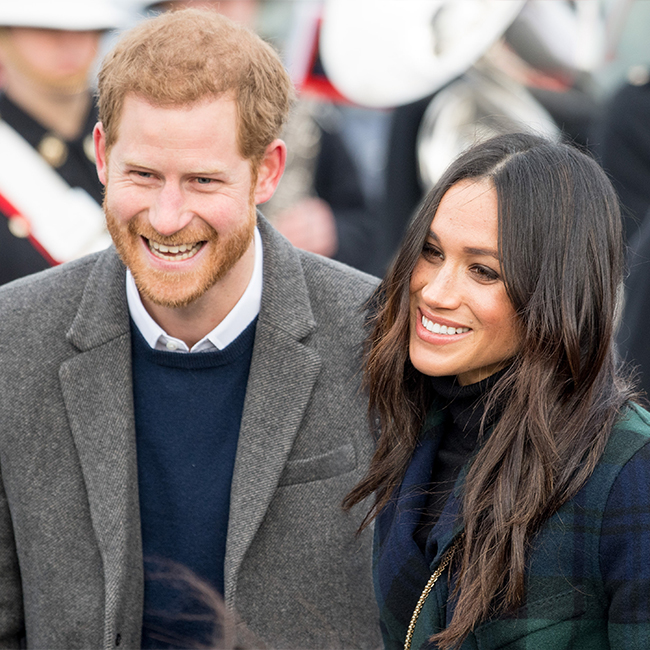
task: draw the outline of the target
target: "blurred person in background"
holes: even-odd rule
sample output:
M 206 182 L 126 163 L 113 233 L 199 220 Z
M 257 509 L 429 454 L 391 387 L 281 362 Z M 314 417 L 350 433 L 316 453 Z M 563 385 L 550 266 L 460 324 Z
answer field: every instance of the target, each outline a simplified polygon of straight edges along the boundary
M 622 204 L 626 241 L 633 244 L 646 218 L 650 205 L 650 126 L 648 118 L 650 114 L 650 66 L 636 65 L 629 70 L 627 81 L 606 100 L 594 128 L 594 139 L 596 143 L 596 151 L 604 168 L 611 177 Z
M 264 213 L 278 231 L 284 235 L 297 247 L 332 258 L 364 271 L 374 273 L 379 270 L 374 253 L 373 238 L 376 223 L 363 190 L 356 164 L 350 153 L 342 131 L 342 116 L 332 103 L 313 96 L 300 98 L 293 109 L 282 136 L 287 144 L 288 152 L 287 167 L 276 193 L 263 207 Z M 177 10 L 186 7 L 198 7 L 212 9 L 250 28 L 259 27 L 263 2 L 259 0 L 167 0 L 148 4 L 147 9 L 154 11 Z
M 102 32 L 121 24 L 122 15 L 109 0 L 56 0 L 22 0 L 0 4 L 0 64 L 2 83 L 0 98 L 0 265 L 0 284 L 108 246 L 110 240 L 105 229 L 101 208 L 102 188 L 95 169 L 92 134 L 97 117 L 90 81 Z
M 648 404 L 650 393 L 650 347 L 646 328 L 650 318 L 650 221 L 648 214 L 650 207 L 650 110 L 650 67 L 643 65 L 635 65 L 629 68 L 627 81 L 614 92 L 604 104 L 594 135 L 601 163 L 609 175 L 621 202 L 625 235 L 628 244 L 627 259 L 629 272 L 625 282 L 625 297 L 621 324 L 617 337 L 617 342 L 622 358 L 635 367 L 643 394 L 644 404 Z
M 639 385 L 643 392 L 643 404 L 647 406 L 650 402 L 650 349 L 647 326 L 650 321 L 650 219 L 646 217 L 628 249 L 628 265 L 629 271 L 625 281 L 625 296 L 621 323 L 617 337 L 618 348 L 622 358 L 636 369 Z
M 625 281 L 625 297 L 621 324 L 617 338 L 619 351 L 624 360 L 636 368 L 645 406 L 650 394 L 650 348 L 646 329 L 650 314 L 650 124 L 650 42 L 647 37 L 647 29 L 650 22 L 650 3 L 631 0 L 610 0 L 610 4 L 618 6 L 617 38 L 611 53 L 610 65 L 602 71 L 602 84 L 607 92 L 592 136 L 602 165 L 609 175 L 620 198 L 628 247 L 628 275 Z
M 650 394 L 650 347 L 646 328 L 650 318 L 650 124 L 650 66 L 636 65 L 629 70 L 627 82 L 614 93 L 605 104 L 596 135 L 602 164 L 609 174 L 621 200 L 628 248 L 628 275 L 625 282 L 625 298 L 621 325 L 617 338 L 620 354 L 628 362 L 635 367 L 646 405 Z
M 650 22 L 650 3 L 633 0 L 601 0 L 608 8 L 608 32 L 611 36 L 606 64 L 598 72 L 597 78 L 601 91 L 599 110 L 591 134 L 593 148 L 605 170 L 610 176 L 621 201 L 626 239 L 633 246 L 650 207 L 650 131 L 647 120 L 650 109 L 650 42 L 647 37 L 647 29 Z

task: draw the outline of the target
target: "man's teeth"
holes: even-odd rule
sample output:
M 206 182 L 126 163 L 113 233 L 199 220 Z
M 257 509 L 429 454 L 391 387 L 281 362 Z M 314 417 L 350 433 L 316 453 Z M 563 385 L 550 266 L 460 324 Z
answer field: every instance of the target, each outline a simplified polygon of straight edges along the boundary
M 173 246 L 169 246 L 153 241 L 155 240 L 147 239 L 150 250 L 153 254 L 162 259 L 180 261 L 193 257 L 200 249 L 204 242 L 199 242 L 192 244 L 182 244 Z
M 456 328 L 452 327 L 449 327 L 445 325 L 441 325 L 432 321 L 428 319 L 424 316 L 422 316 L 422 324 L 429 332 L 435 333 L 449 335 L 461 334 L 469 331 L 471 328 L 463 327 Z

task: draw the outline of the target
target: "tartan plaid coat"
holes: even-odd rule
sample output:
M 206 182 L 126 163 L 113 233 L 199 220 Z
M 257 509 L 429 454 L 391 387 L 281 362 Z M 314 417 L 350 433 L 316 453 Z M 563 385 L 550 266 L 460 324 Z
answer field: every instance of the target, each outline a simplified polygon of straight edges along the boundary
M 536 536 L 529 557 L 526 579 L 527 593 L 524 605 L 512 615 L 484 622 L 462 643 L 462 650 L 565 650 L 650 650 L 650 414 L 634 404 L 619 418 L 596 470 L 578 494 L 549 519 Z M 394 501 L 378 516 L 375 529 L 374 580 L 386 650 L 403 648 L 408 624 L 423 587 L 462 528 L 459 511 L 464 471 L 459 477 L 439 519 L 429 535 L 426 550 L 427 561 L 412 537 L 426 499 L 421 486 L 427 482 L 443 428 L 443 417 L 439 408 L 429 412 L 421 440 Z M 447 603 L 451 589 L 447 569 L 433 588 L 417 621 L 411 648 L 435 648 L 427 639 L 450 623 L 454 602 Z

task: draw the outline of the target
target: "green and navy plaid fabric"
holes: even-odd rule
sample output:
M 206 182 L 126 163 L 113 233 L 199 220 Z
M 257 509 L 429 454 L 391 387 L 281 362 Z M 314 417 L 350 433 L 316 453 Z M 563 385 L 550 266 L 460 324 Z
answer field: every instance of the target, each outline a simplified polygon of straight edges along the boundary
M 465 641 L 461 650 L 541 650 L 650 650 L 650 415 L 638 406 L 631 406 L 617 423 L 598 466 L 583 489 L 548 520 L 534 540 L 528 559 L 526 603 L 515 613 L 482 623 Z M 424 555 L 412 538 L 425 499 L 421 485 L 428 482 L 441 431 L 440 416 L 430 412 L 421 441 L 393 502 L 379 516 L 376 524 L 374 561 L 375 585 L 386 650 L 402 648 L 411 614 L 427 580 L 462 527 L 459 511 L 464 471 L 460 476 L 442 514 L 429 536 Z M 453 612 L 453 603 L 447 603 L 452 586 L 446 572 L 429 595 L 417 624 L 411 648 L 431 648 L 428 638 L 448 624 Z

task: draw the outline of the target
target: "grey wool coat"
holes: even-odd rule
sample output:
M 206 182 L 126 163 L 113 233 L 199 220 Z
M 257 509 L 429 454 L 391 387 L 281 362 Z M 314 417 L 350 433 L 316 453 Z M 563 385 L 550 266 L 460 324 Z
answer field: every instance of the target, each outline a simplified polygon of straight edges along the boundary
M 125 268 L 113 248 L 8 285 L 0 290 L 0 648 L 15 648 L 25 635 L 28 648 L 139 648 L 143 605 L 143 564 L 140 527 L 132 389 L 129 315 L 125 295 Z M 225 563 L 225 601 L 261 642 L 272 648 L 372 648 L 381 645 L 371 579 L 371 533 L 354 537 L 363 511 L 342 512 L 340 501 L 363 473 L 373 448 L 360 387 L 359 355 L 363 334 L 362 305 L 375 286 L 375 279 L 323 258 L 297 251 L 260 217 L 259 224 L 264 246 L 264 286 L 234 471 Z

